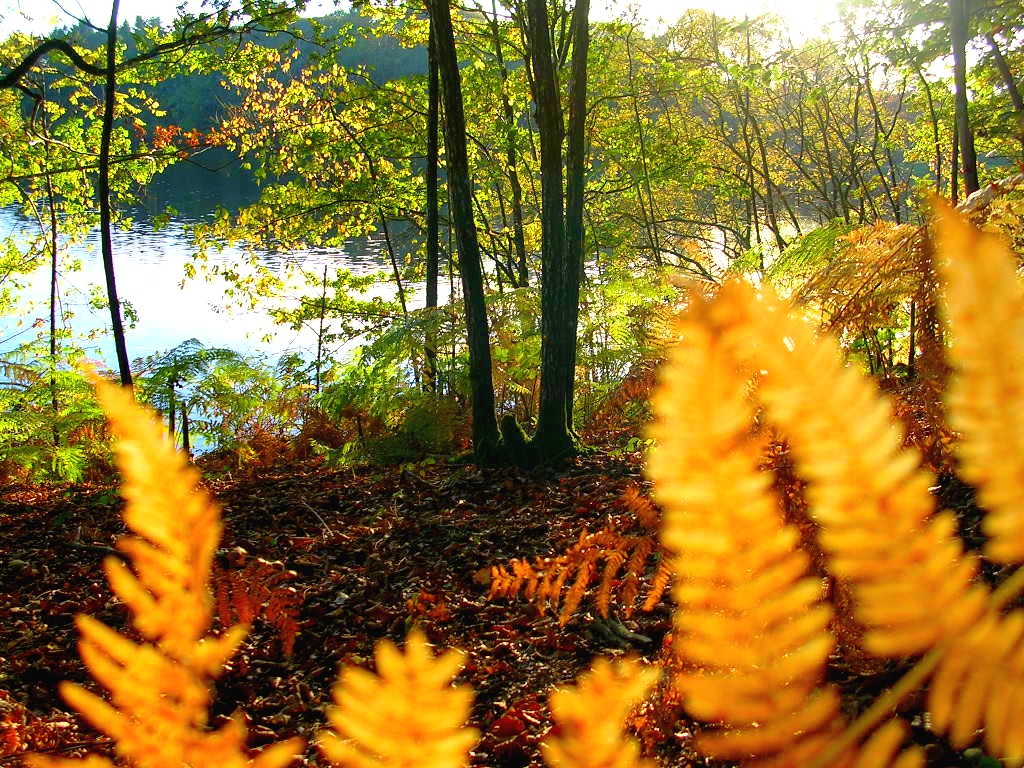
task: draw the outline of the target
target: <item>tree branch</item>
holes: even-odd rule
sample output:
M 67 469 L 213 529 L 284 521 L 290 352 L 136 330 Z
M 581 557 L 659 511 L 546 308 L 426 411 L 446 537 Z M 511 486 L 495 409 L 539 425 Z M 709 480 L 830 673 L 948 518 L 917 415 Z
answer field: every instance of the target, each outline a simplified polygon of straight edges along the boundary
M 87 61 L 66 41 L 62 39 L 52 39 L 44 42 L 31 51 L 19 64 L 6 75 L 0 79 L 0 88 L 17 87 L 21 79 L 36 63 L 41 58 L 51 52 L 55 51 L 63 53 L 77 68 L 86 73 L 100 78 L 106 74 L 104 68 L 94 66 Z

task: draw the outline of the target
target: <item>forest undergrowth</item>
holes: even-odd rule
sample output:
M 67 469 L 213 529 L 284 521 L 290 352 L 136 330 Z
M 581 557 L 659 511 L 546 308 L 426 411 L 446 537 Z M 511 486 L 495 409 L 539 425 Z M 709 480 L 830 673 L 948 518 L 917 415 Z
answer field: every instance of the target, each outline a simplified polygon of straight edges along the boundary
M 642 654 L 653 661 L 663 654 L 672 628 L 667 597 L 652 612 L 637 612 L 623 623 L 650 643 L 620 643 L 601 630 L 591 594 L 563 627 L 556 611 L 542 615 L 525 600 L 490 600 L 482 574 L 494 564 L 553 555 L 568 550 L 582 534 L 631 516 L 628 499 L 647 492 L 640 452 L 596 451 L 558 470 L 535 471 L 442 464 L 327 470 L 316 461 L 292 462 L 206 481 L 223 508 L 225 531 L 216 562 L 219 622 L 235 623 L 255 608 L 253 630 L 218 680 L 211 725 L 223 724 L 235 710 L 244 710 L 252 749 L 296 735 L 307 738 L 323 727 L 338 664 L 370 665 L 375 642 L 384 637 L 401 643 L 415 623 L 437 647 L 464 648 L 469 658 L 458 680 L 471 684 L 477 695 L 469 723 L 483 735 L 471 754 L 471 765 L 522 768 L 543 765 L 539 745 L 552 728 L 546 695 L 557 686 L 571 683 L 600 655 Z M 0 575 L 0 765 L 18 765 L 26 751 L 56 755 L 113 754 L 113 744 L 84 723 L 57 694 L 60 680 L 87 683 L 89 677 L 78 655 L 74 616 L 85 612 L 121 631 L 130 631 L 128 611 L 112 596 L 100 565 L 124 530 L 116 484 L 84 486 L 72 491 L 36 486 L 6 490 L 0 498 L 0 524 L 5 532 Z M 646 752 L 667 766 L 728 765 L 697 755 L 692 739 L 701 726 L 687 718 L 670 690 L 663 690 L 633 715 L 630 724 Z M 829 671 L 850 702 L 869 702 L 899 677 L 906 665 L 868 660 L 849 647 Z M 966 532 L 978 524 L 972 493 L 948 474 L 938 490 L 946 507 L 958 509 Z M 256 581 L 270 584 L 275 596 L 294 606 L 294 626 L 260 612 Z M 952 752 L 922 726 L 913 733 L 944 766 L 979 765 L 972 757 Z M 330 764 L 313 745 L 297 764 L 318 766 Z M 787 458 L 780 452 L 775 467 L 784 470 Z
M 513 558 L 547 555 L 565 550 L 585 528 L 600 529 L 611 515 L 624 514 L 623 493 L 641 483 L 639 452 L 614 456 L 597 452 L 554 473 L 444 465 L 329 471 L 316 462 L 286 464 L 208 483 L 224 510 L 225 532 L 216 563 L 221 572 L 281 574 L 277 587 L 297 593 L 297 631 L 291 656 L 284 654 L 281 629 L 263 615 L 218 682 L 213 725 L 240 708 L 246 712 L 250 747 L 320 729 L 339 663 L 366 665 L 376 641 L 385 637 L 401 643 L 413 623 L 425 629 L 432 644 L 465 649 L 470 657 L 461 677 L 477 692 L 471 722 L 484 736 L 473 754 L 473 765 L 508 766 L 541 765 L 538 744 L 551 725 L 545 697 L 553 686 L 572 681 L 597 655 L 609 652 L 606 637 L 593 633 L 587 605 L 565 626 L 522 602 L 489 601 L 478 571 Z M 73 615 L 86 612 L 122 631 L 128 626 L 128 612 L 112 597 L 100 564 L 124 529 L 115 485 L 86 487 L 70 493 L 37 487 L 6 491 L 0 500 L 0 524 L 5 532 L 0 568 L 0 765 L 16 765 L 25 750 L 65 754 L 111 751 L 61 700 L 56 689 L 61 680 L 84 682 L 89 678 L 77 654 Z M 627 625 L 652 639 L 647 655 L 655 655 L 670 625 L 667 603 L 652 612 L 638 615 Z M 328 765 L 315 748 L 309 747 L 304 764 Z M 696 761 L 684 743 L 672 749 Z

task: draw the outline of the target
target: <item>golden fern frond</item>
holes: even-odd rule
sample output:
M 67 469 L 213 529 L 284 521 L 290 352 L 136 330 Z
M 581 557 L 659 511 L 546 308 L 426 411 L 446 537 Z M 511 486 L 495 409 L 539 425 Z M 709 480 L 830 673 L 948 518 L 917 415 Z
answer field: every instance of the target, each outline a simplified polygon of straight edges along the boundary
M 64 696 L 94 727 L 115 739 L 118 754 L 139 768 L 178 768 L 182 765 L 271 768 L 288 764 L 301 748 L 301 740 L 288 740 L 264 751 L 251 761 L 244 750 L 245 728 L 238 718 L 216 731 L 207 728 L 207 712 L 211 697 L 211 682 L 245 635 L 244 627 L 233 628 L 219 638 L 207 634 L 213 609 L 208 584 L 211 563 L 220 533 L 219 510 L 196 485 L 197 475 L 164 437 L 163 428 L 122 389 L 97 380 L 97 396 L 118 439 L 116 447 L 126 501 L 125 522 L 140 538 L 122 539 L 119 545 L 131 558 L 132 570 L 113 557 L 104 564 L 113 590 L 132 609 L 134 626 L 148 642 L 137 644 L 90 617 L 78 617 L 81 656 L 95 679 L 110 692 L 110 703 L 75 684 L 63 684 L 61 690 Z M 79 761 L 57 760 L 35 757 L 30 760 L 30 766 L 80 765 Z
M 790 749 L 815 755 L 836 725 L 840 697 L 832 688 L 821 689 L 827 658 L 834 644 L 827 630 L 831 612 L 821 601 L 822 586 L 808 575 L 808 556 L 795 549 L 799 536 L 793 527 L 785 525 L 770 492 L 768 475 L 759 471 L 760 441 L 751 432 L 753 413 L 745 382 L 727 352 L 734 335 L 747 332 L 746 324 L 721 322 L 736 313 L 727 296 L 708 306 L 697 299 L 680 327 L 681 343 L 673 352 L 653 402 L 656 419 L 650 432 L 660 446 L 650 457 L 649 469 L 664 516 L 662 541 L 673 556 L 677 653 L 695 669 L 678 675 L 675 682 L 685 697 L 688 711 L 703 720 L 722 723 L 724 728 L 700 739 L 703 751 L 720 758 L 773 758 Z
M 327 715 L 332 730 L 321 735 L 319 745 L 323 753 L 335 764 L 352 768 L 424 768 L 460 768 L 468 763 L 470 748 L 477 742 L 478 732 L 464 726 L 470 710 L 473 691 L 467 686 L 451 687 L 452 679 L 463 664 L 463 653 L 450 650 L 435 659 L 422 632 L 415 630 L 408 635 L 404 654 L 389 640 L 379 641 L 375 648 L 376 674 L 357 668 L 344 668 L 334 690 L 335 707 Z
M 625 555 L 620 551 L 613 551 L 608 554 L 599 587 L 595 596 L 595 604 L 600 614 L 605 617 L 609 615 L 613 590 L 619 572 L 626 561 Z
M 635 739 L 625 736 L 623 729 L 627 716 L 658 680 L 659 672 L 656 668 L 642 665 L 634 659 L 627 659 L 615 664 L 601 657 L 594 664 L 591 670 L 580 677 L 574 687 L 558 689 L 550 695 L 550 709 L 558 730 L 558 736 L 549 736 L 542 744 L 542 753 L 547 764 L 553 768 L 653 768 L 653 763 L 640 757 L 639 745 Z
M 667 560 L 662 560 L 659 564 L 652 579 L 648 594 L 642 606 L 642 610 L 647 611 L 653 610 L 662 597 L 668 587 L 672 577 L 672 570 Z
M 851 332 L 859 334 L 866 329 L 890 326 L 894 310 L 904 301 L 918 294 L 926 277 L 920 269 L 922 258 L 920 231 L 916 226 L 877 222 L 859 228 L 840 238 L 845 246 L 806 282 L 797 292 L 798 303 L 817 306 L 830 329 L 836 333 Z
M 903 450 L 887 406 L 864 378 L 844 367 L 838 345 L 828 340 L 819 342 L 808 324 L 795 318 L 771 293 L 731 281 L 710 304 L 696 298 L 680 327 L 680 344 L 673 353 L 654 401 L 656 417 L 651 433 L 659 445 L 648 467 L 665 514 L 663 542 L 674 555 L 677 647 L 684 669 L 675 680 L 692 715 L 724 726 L 699 737 L 701 749 L 712 756 L 763 766 L 920 766 L 924 758 L 919 748 L 900 753 L 906 729 L 895 721 L 872 734 L 845 727 L 834 688 L 821 686 L 832 639 L 826 628 L 831 612 L 821 601 L 821 586 L 808 576 L 809 558 L 798 548 L 799 532 L 785 523 L 771 489 L 771 475 L 761 470 L 762 421 L 781 427 L 808 482 L 810 502 L 831 567 L 853 584 L 875 649 L 891 654 L 913 653 L 952 636 L 978 618 L 985 606 L 987 590 L 971 585 L 976 563 L 964 558 L 947 516 L 929 524 L 928 476 L 916 469 L 916 456 Z M 755 420 L 755 405 L 765 412 Z
M 938 265 L 945 284 L 943 306 L 953 338 L 947 354 L 954 370 L 947 396 L 951 426 L 961 434 L 958 453 L 962 475 L 977 488 L 981 504 L 988 511 L 983 526 L 989 537 L 985 555 L 1002 563 L 1024 563 L 1024 288 L 1016 273 L 1016 262 L 1002 238 L 979 231 L 946 206 L 940 207 L 935 225 L 938 243 Z
M 975 741 L 982 729 L 988 750 L 1012 763 L 1019 763 L 1024 757 L 1024 698 L 1021 693 L 1024 688 L 1024 613 L 1018 610 L 1004 617 L 991 612 L 961 637 L 957 638 L 946 647 L 929 689 L 928 703 L 934 729 L 940 733 L 948 733 L 953 747 L 962 748 Z
M 732 359 L 746 370 L 762 371 L 757 392 L 771 422 L 789 439 L 798 469 L 808 482 L 807 495 L 812 516 L 820 525 L 819 541 L 829 557 L 829 571 L 853 585 L 857 618 L 866 628 L 865 647 L 879 655 L 900 656 L 918 653 L 970 626 L 984 611 L 988 590 L 974 582 L 978 561 L 964 554 L 952 513 L 930 516 L 934 505 L 928 489 L 935 479 L 919 465 L 918 452 L 905 448 L 888 401 L 880 397 L 875 383 L 847 364 L 836 342 L 818 338 L 812 326 L 792 313 L 768 291 L 759 292 L 747 284 L 734 283 L 725 287 L 715 305 L 715 322 L 731 340 Z

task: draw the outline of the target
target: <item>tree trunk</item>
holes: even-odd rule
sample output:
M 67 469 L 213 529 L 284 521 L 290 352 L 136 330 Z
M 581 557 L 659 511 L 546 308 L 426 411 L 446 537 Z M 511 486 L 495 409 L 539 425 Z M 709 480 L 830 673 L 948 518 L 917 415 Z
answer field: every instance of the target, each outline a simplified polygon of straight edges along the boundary
M 50 372 L 49 383 L 53 415 L 52 434 L 54 448 L 60 448 L 60 434 L 58 426 L 58 418 L 60 407 L 56 374 L 58 364 L 57 355 L 57 305 L 59 297 L 59 228 L 56 197 L 51 176 L 48 172 L 45 178 L 46 184 L 47 206 L 49 230 L 49 244 L 51 260 L 50 269 L 49 322 L 49 340 Z M 47 168 L 50 168 L 50 131 L 45 109 L 41 110 L 43 131 L 46 138 L 45 150 L 47 161 Z
M 438 182 L 439 148 L 439 112 L 440 100 L 435 25 L 431 19 L 428 48 L 428 102 L 427 125 L 426 184 L 426 293 L 425 305 L 428 310 L 438 308 L 439 255 Z M 428 389 L 433 392 L 437 392 L 437 361 L 436 334 L 429 324 L 425 339 L 425 355 L 427 366 Z
M 641 176 L 637 189 L 644 227 L 653 258 L 660 267 L 661 261 L 661 248 L 648 159 L 647 144 L 635 81 L 635 69 L 632 50 L 632 37 L 635 27 L 631 27 L 625 37 L 630 98 L 641 164 Z
M 318 322 L 317 341 L 315 365 L 315 383 L 314 392 L 320 394 L 322 383 L 323 353 L 325 326 L 325 321 L 327 305 L 328 273 L 328 267 L 325 263 L 323 270 L 322 281 L 322 292 L 318 310 Z
M 393 244 L 387 219 L 382 208 L 378 206 L 377 210 L 385 240 L 385 244 L 388 254 L 397 288 L 399 301 L 402 311 L 403 317 L 408 315 L 404 284 L 401 277 L 401 274 Z M 376 174 L 373 179 L 376 180 Z
M 485 461 L 494 460 L 499 444 L 489 342 L 489 333 L 480 252 L 472 209 L 472 190 L 470 182 L 460 75 L 448 0 L 428 0 L 428 9 L 436 31 L 436 51 L 445 112 L 444 127 L 452 226 L 455 232 L 459 255 L 458 261 L 466 316 L 469 357 L 473 447 L 479 458 Z
M 516 256 L 516 287 L 526 287 L 529 282 L 529 276 L 526 252 L 523 218 L 522 191 L 518 169 L 518 153 L 516 145 L 516 119 L 509 100 L 507 90 L 508 74 L 501 43 L 500 28 L 498 24 L 496 1 L 492 0 L 492 13 L 491 28 L 497 65 L 500 73 L 502 88 L 501 93 L 502 105 L 505 121 L 506 159 L 508 166 L 508 177 L 512 193 L 511 207 L 512 211 L 513 239 Z
M 190 431 L 190 426 L 188 414 L 188 406 L 187 402 L 183 400 L 181 404 L 182 446 L 182 450 L 187 457 L 191 458 Z
M 101 250 L 113 336 L 121 383 L 125 387 L 132 388 L 133 384 L 122 319 L 121 308 L 116 286 L 111 231 L 111 214 L 109 181 L 111 140 L 113 127 L 116 87 L 117 20 L 119 0 L 113 0 L 109 25 L 107 31 L 105 81 L 103 119 L 98 167 L 97 195 L 99 199 Z
M 584 218 L 584 198 L 586 186 L 586 121 L 587 77 L 589 46 L 589 0 L 577 0 L 573 19 L 574 31 L 573 54 L 571 69 L 569 117 L 566 156 L 566 210 L 565 214 L 566 258 L 564 281 L 567 288 L 566 308 L 568 313 L 564 330 L 569 360 L 561 373 L 565 378 L 565 409 L 569 431 L 573 429 L 572 417 L 573 411 L 580 287 L 583 276 L 583 258 L 585 241 Z M 653 213 L 653 198 L 650 205 Z
M 545 0 L 527 0 L 530 48 L 541 153 L 542 231 L 541 320 L 541 380 L 538 422 L 533 441 L 536 460 L 549 462 L 573 453 L 578 449 L 572 431 L 572 409 L 583 229 L 582 208 L 587 51 L 589 39 L 588 0 L 578 0 L 573 14 L 574 34 L 570 94 L 570 124 L 567 169 L 570 173 L 567 206 L 563 209 L 562 178 L 562 114 L 551 47 Z
M 955 87 L 955 109 L 957 130 L 959 137 L 960 161 L 962 166 L 964 185 L 963 191 L 965 199 L 979 189 L 977 159 L 968 111 L 968 102 L 966 76 L 967 13 L 965 0 L 949 0 L 950 31 Z
M 999 72 L 1014 110 L 1018 128 L 1022 159 L 1024 159 L 1024 98 L 1006 60 L 1001 51 L 996 40 L 991 32 L 985 32 L 985 38 L 989 45 L 996 67 Z
M 177 409 L 176 388 L 176 383 L 173 378 L 169 383 L 168 388 L 168 436 L 173 446 L 176 442 L 176 417 Z

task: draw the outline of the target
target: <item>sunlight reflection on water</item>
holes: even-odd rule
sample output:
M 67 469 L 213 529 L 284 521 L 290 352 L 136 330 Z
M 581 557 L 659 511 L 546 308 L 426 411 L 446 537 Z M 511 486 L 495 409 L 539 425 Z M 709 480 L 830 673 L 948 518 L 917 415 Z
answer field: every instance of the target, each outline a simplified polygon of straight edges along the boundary
M 121 299 L 131 305 L 139 317 L 135 327 L 125 331 L 128 350 L 133 359 L 168 350 L 193 337 L 205 345 L 228 347 L 241 352 L 262 354 L 272 361 L 287 353 L 299 352 L 309 359 L 317 344 L 312 330 L 295 331 L 273 323 L 264 311 L 225 307 L 225 281 L 220 277 L 186 279 L 185 267 L 195 253 L 185 229 L 190 222 L 178 218 L 162 230 L 154 230 L 149 220 L 140 217 L 128 231 L 115 230 L 113 238 L 117 287 Z M 98 232 L 93 232 L 85 242 L 71 246 L 64 262 L 80 259 L 81 270 L 61 269 L 61 299 L 65 312 L 72 314 L 67 325 L 90 353 L 109 363 L 114 360 L 113 345 L 108 335 L 109 313 L 105 306 L 94 306 L 91 296 L 105 296 Z M 320 274 L 324 265 L 344 267 L 360 275 L 388 268 L 379 240 L 367 239 L 350 241 L 343 250 L 315 249 L 287 252 L 258 251 L 259 261 L 283 278 L 291 266 Z M 0 317 L 0 355 L 30 339 L 35 332 L 46 332 L 49 312 L 49 264 L 46 258 L 38 270 L 24 278 L 16 315 Z M 26 231 L 32 224 L 11 209 L 0 209 L 0 239 Z M 209 266 L 236 267 L 248 261 L 245 252 L 236 246 L 209 253 Z M 296 301 L 301 278 L 291 279 L 286 292 Z M 43 324 L 38 331 L 30 329 L 35 321 Z

